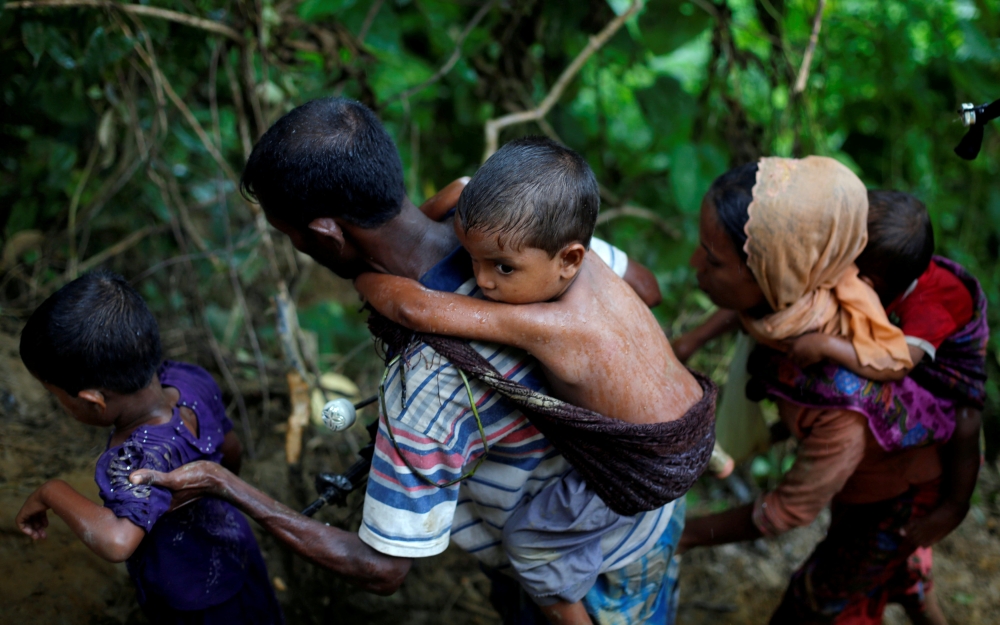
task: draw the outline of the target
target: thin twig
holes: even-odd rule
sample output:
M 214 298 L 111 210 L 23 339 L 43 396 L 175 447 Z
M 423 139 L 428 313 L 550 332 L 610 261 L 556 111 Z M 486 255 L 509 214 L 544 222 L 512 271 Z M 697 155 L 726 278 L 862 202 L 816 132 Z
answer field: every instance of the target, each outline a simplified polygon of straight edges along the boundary
M 89 179 L 100 150 L 100 142 L 95 138 L 94 144 L 89 155 L 83 172 L 72 197 L 68 213 L 67 233 L 69 244 L 69 260 L 67 274 L 71 280 L 77 277 L 77 266 L 78 260 L 76 238 L 77 211 L 82 193 Z
M 486 145 L 484 161 L 497 150 L 499 130 L 508 126 L 533 121 L 544 118 L 561 96 L 565 89 L 589 58 L 609 40 L 631 16 L 637 13 L 644 6 L 644 0 L 632 0 L 631 4 L 625 12 L 614 19 L 596 35 L 590 37 L 588 43 L 572 62 L 564 70 L 553 85 L 549 92 L 536 109 L 532 110 L 509 114 L 499 118 L 489 120 L 485 125 L 485 139 Z
M 649 221 L 661 229 L 664 233 L 673 238 L 678 240 L 682 238 L 682 234 L 672 225 L 655 212 L 646 208 L 630 205 L 625 205 L 618 207 L 603 211 L 598 215 L 597 224 L 603 224 L 615 219 L 623 217 L 628 217 L 637 218 Z
M 465 40 L 471 32 L 493 7 L 498 0 L 490 0 L 479 9 L 458 37 L 454 50 L 449 58 L 433 75 L 423 82 L 392 97 L 382 105 L 386 106 L 400 99 L 407 99 L 411 96 L 443 78 L 454 67 L 461 55 L 462 47 Z
M 371 6 L 357 35 L 357 42 L 359 46 L 363 43 L 368 33 L 370 28 L 374 21 L 384 2 L 384 0 L 376 0 Z
M 91 7 L 115 9 L 131 14 L 162 19 L 207 31 L 224 36 L 233 40 L 241 45 L 245 44 L 245 39 L 234 29 L 218 22 L 170 10 L 154 7 L 132 4 L 122 4 L 115 2 L 99 0 L 28 0 L 30 1 L 9 2 L 3 7 L 7 9 L 35 9 L 58 8 Z
M 810 67 L 817 44 L 822 22 L 823 13 L 826 1 L 824 0 L 818 0 L 816 11 L 813 20 L 813 25 L 810 39 L 801 64 L 793 91 L 793 93 L 798 94 L 802 93 L 805 89 L 810 71 Z

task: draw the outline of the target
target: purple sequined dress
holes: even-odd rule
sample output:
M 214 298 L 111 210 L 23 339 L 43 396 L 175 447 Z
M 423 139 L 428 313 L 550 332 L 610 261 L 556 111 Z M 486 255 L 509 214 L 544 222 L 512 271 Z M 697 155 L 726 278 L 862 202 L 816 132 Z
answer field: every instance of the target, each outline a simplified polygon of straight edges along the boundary
M 141 467 L 167 472 L 197 460 L 221 461 L 220 447 L 232 424 L 226 416 L 218 386 L 205 370 L 190 364 L 166 361 L 157 372 L 162 386 L 177 388 L 180 398 L 169 423 L 139 427 L 124 443 L 107 449 L 97 462 L 96 479 L 105 506 L 148 532 L 126 565 L 136 588 L 138 600 L 151 623 L 239 623 L 270 624 L 283 622 L 279 605 L 269 583 L 266 567 L 248 522 L 233 506 L 219 499 L 201 498 L 168 514 L 172 492 L 162 488 L 130 484 L 128 476 Z M 198 435 L 193 434 L 182 422 L 179 407 L 187 407 L 197 415 Z

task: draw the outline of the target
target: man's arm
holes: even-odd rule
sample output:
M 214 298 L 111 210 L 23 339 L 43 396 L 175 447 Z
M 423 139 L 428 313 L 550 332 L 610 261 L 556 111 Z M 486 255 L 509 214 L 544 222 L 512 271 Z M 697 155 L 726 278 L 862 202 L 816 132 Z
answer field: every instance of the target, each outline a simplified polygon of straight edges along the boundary
M 382 595 L 392 594 L 399 588 L 408 573 L 411 563 L 409 559 L 384 555 L 363 543 L 356 534 L 320 523 L 289 508 L 246 483 L 218 464 L 206 461 L 198 461 L 184 466 L 168 474 L 145 469 L 134 472 L 130 477 L 132 484 L 148 484 L 171 489 L 179 499 L 189 499 L 199 496 L 214 496 L 228 501 L 257 522 L 280 541 L 304 558 L 337 574 L 366 591 Z
M 421 212 L 434 221 L 441 221 L 450 210 L 456 206 L 462 191 L 469 181 L 470 177 L 462 177 L 449 184 L 423 203 L 420 207 Z
M 662 301 L 662 296 L 657 279 L 649 269 L 629 258 L 627 267 L 625 273 L 622 277 L 625 282 L 631 286 L 636 293 L 648 307 L 653 308 L 659 305 Z
M 35 540 L 47 538 L 45 529 L 48 525 L 47 510 L 52 509 L 89 548 L 100 557 L 111 562 L 123 562 L 129 558 L 145 536 L 145 531 L 127 519 L 117 517 L 112 510 L 99 505 L 85 497 L 64 481 L 56 479 L 45 483 L 31 494 L 16 516 L 16 522 L 20 530 Z
M 882 370 L 861 364 L 851 342 L 843 338 L 817 333 L 809 333 L 794 339 L 788 356 L 801 367 L 805 367 L 825 359 L 830 360 L 869 380 L 885 382 L 903 380 L 913 367 L 896 370 Z M 925 352 L 918 347 L 908 345 L 911 360 L 914 367 L 925 357 Z
M 458 294 L 427 289 L 417 281 L 387 274 L 364 273 L 355 280 L 355 288 L 369 304 L 392 321 L 419 332 L 445 335 L 464 339 L 491 342 L 514 346 L 530 351 L 537 342 L 538 337 L 558 335 L 547 330 L 552 324 L 557 304 L 547 303 L 516 305 L 488 301 Z

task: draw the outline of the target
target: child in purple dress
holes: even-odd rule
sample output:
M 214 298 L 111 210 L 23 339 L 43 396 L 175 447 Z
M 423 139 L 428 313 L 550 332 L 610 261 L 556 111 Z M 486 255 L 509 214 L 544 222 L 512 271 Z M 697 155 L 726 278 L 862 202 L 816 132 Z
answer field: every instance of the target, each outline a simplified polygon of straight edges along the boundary
M 52 393 L 70 416 L 87 425 L 113 427 L 106 451 L 98 459 L 95 477 L 105 506 L 92 502 L 61 480 L 49 480 L 30 495 L 15 519 L 20 529 L 35 540 L 46 538 L 47 510 L 51 508 L 92 551 L 111 562 L 126 561 L 142 609 L 151 623 L 275 624 L 284 620 L 268 578 L 265 563 L 246 519 L 227 502 L 206 497 L 171 511 L 171 493 L 165 489 L 129 483 L 129 473 L 143 467 L 167 472 L 196 460 L 210 460 L 237 471 L 242 448 L 227 417 L 218 386 L 206 371 L 193 365 L 162 360 L 157 323 L 141 298 L 120 275 L 97 271 L 72 281 L 46 300 L 30 317 L 21 335 L 20 355 L 28 370 Z

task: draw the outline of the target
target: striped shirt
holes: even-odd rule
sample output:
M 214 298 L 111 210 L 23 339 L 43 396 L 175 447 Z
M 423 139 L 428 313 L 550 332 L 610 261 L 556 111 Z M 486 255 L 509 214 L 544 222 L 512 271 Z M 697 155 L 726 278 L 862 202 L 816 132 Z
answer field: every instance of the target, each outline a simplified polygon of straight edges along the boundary
M 388 367 L 385 385 L 385 407 L 396 443 L 391 442 L 382 413 L 359 533 L 361 540 L 382 553 L 402 557 L 428 557 L 445 551 L 450 539 L 491 568 L 500 569 L 510 565 L 501 545 L 503 526 L 514 510 L 570 470 L 568 463 L 518 410 L 479 381 L 470 378 L 468 390 L 455 368 L 425 344 L 413 345 L 402 360 Z M 670 521 L 674 508 L 674 504 L 635 516 L 632 522 L 606 534 L 600 541 L 604 558 L 601 572 L 619 569 L 638 559 L 657 543 Z M 537 390 L 544 390 L 544 380 L 533 358 L 521 350 L 496 344 L 472 342 L 473 347 L 507 378 Z M 467 253 L 460 247 L 420 279 L 427 288 L 480 297 Z M 625 253 L 595 238 L 592 248 L 622 276 L 628 264 Z M 437 487 L 472 470 L 486 449 L 470 403 L 470 393 L 477 406 L 489 451 L 474 475 L 450 487 Z M 415 470 L 435 483 L 430 484 L 414 474 L 399 455 L 395 444 Z

